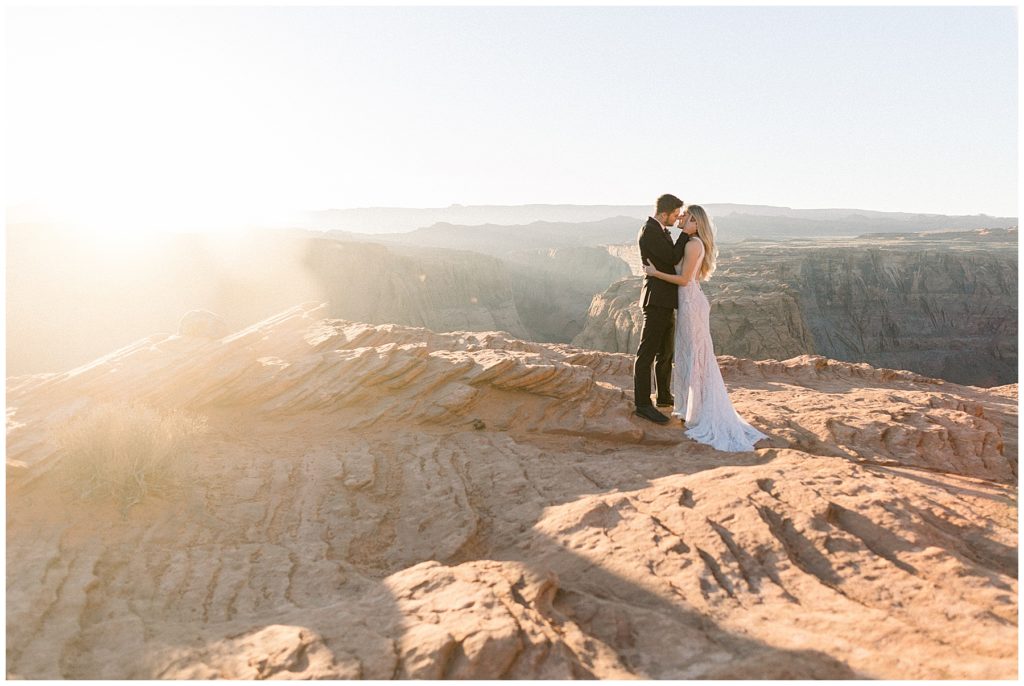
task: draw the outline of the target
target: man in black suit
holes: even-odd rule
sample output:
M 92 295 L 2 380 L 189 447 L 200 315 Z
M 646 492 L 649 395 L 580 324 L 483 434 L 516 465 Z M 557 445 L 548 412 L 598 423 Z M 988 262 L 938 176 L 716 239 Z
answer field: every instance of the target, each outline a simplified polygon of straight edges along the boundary
M 667 423 L 670 419 L 651 405 L 651 367 L 654 362 L 658 406 L 673 406 L 670 383 L 673 355 L 675 312 L 677 305 L 677 285 L 651 277 L 644 277 L 640 302 L 644 317 L 634 370 L 634 395 L 637 415 L 658 423 Z M 654 216 L 649 218 L 639 232 L 638 241 L 642 261 L 653 265 L 661 272 L 675 273 L 675 267 L 681 260 L 689 236 L 682 231 L 674 242 L 669 229 L 679 218 L 684 203 L 674 195 L 666 194 L 657 199 Z

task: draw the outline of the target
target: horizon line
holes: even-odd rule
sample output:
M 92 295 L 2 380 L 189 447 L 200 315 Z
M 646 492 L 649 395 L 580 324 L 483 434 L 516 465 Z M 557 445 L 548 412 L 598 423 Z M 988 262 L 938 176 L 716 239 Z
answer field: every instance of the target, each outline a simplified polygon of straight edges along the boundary
M 474 204 L 452 203 L 446 206 L 367 205 L 348 207 L 330 207 L 318 209 L 295 210 L 299 212 L 316 212 L 370 210 L 443 210 L 457 208 L 472 208 L 495 207 L 503 208 L 538 207 L 653 207 L 654 203 L 522 203 L 516 204 L 484 203 Z M 786 205 L 771 205 L 764 203 L 748 203 L 724 201 L 689 203 L 684 202 L 684 206 L 700 204 L 705 206 L 720 205 L 732 205 L 746 207 L 761 207 L 799 211 L 862 211 L 892 214 L 903 214 L 937 216 L 983 216 L 995 218 L 1018 218 L 1019 215 L 1002 215 L 983 212 L 953 214 L 929 211 L 890 210 L 850 207 L 797 207 Z

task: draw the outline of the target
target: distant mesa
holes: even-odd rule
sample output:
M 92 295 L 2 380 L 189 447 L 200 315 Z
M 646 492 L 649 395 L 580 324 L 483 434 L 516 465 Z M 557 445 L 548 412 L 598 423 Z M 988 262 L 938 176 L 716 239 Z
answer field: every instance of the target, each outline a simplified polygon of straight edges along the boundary
M 522 226 L 537 222 L 575 224 L 601 221 L 615 217 L 629 217 L 635 225 L 651 213 L 654 197 L 649 205 L 578 205 L 556 204 L 498 205 L 454 205 L 444 208 L 397 208 L 391 207 L 340 209 L 306 212 L 303 217 L 305 229 L 340 230 L 363 234 L 404 233 L 438 224 L 477 226 Z M 977 228 L 980 222 L 989 228 L 1017 226 L 1016 217 L 989 217 L 985 215 L 950 215 L 875 211 L 858 209 L 808 209 L 727 203 L 709 203 L 682 194 L 685 202 L 700 202 L 715 218 L 721 228 L 737 239 L 758 234 L 787 235 L 854 235 L 863 232 L 865 225 L 882 232 L 908 232 L 949 228 Z

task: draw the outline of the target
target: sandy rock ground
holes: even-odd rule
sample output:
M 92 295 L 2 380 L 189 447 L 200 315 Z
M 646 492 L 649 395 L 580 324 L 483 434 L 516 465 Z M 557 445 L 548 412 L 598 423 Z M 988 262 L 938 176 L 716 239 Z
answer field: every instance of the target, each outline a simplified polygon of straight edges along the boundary
M 218 341 L 158 334 L 66 374 L 8 378 L 7 579 L 7 675 L 11 678 L 887 678 L 1015 678 L 1017 674 L 1017 387 L 963 387 L 914 374 L 811 357 L 765 362 L 719 357 L 737 411 L 771 436 L 771 446 L 748 453 L 722 453 L 685 439 L 678 423 L 660 427 L 631 416 L 631 356 L 519 341 L 501 333 L 451 333 L 323 319 L 324 310 L 313 305 L 296 308 Z M 77 501 L 56 487 L 54 430 L 95 404 L 128 400 L 205 415 L 210 426 L 181 466 L 187 477 L 174 493 L 148 498 L 122 515 L 113 503 Z

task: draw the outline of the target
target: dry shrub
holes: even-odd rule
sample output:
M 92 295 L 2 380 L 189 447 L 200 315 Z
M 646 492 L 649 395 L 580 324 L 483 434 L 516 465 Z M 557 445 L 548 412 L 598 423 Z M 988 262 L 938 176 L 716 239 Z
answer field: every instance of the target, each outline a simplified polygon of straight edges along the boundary
M 187 479 L 189 451 L 194 437 L 206 430 L 205 418 L 188 415 L 181 412 L 162 412 L 146 406 L 128 403 L 116 403 L 98 406 L 60 428 L 56 437 L 61 451 L 58 469 L 66 486 L 82 499 L 106 499 L 116 503 L 123 514 L 149 494 L 166 495 L 177 492 Z

